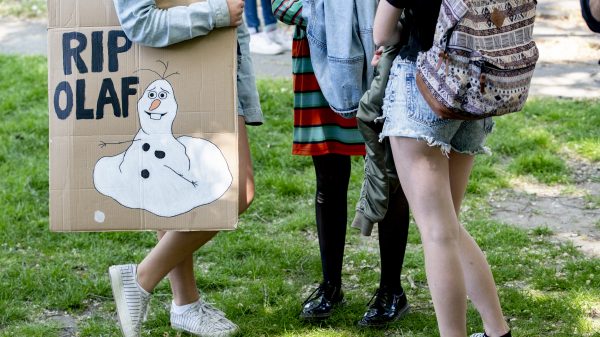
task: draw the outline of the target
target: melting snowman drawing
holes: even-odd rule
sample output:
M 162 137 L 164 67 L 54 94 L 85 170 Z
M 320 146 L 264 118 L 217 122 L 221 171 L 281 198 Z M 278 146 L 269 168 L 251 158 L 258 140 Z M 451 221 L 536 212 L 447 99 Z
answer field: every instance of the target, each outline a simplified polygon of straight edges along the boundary
M 110 145 L 131 143 L 125 152 L 112 157 L 103 157 L 96 163 L 93 174 L 94 185 L 98 192 L 115 200 L 125 207 L 146 210 L 159 216 L 170 217 L 185 213 L 199 206 L 211 203 L 222 197 L 232 184 L 232 175 L 224 156 L 217 146 L 206 140 L 187 136 L 175 137 L 172 132 L 172 126 L 177 114 L 178 107 L 173 88 L 167 78 L 178 73 L 165 76 L 168 65 L 164 63 L 165 71 L 162 75 L 155 72 L 161 78 L 149 84 L 137 104 L 140 125 L 140 129 L 132 140 L 115 143 L 100 142 L 102 148 Z

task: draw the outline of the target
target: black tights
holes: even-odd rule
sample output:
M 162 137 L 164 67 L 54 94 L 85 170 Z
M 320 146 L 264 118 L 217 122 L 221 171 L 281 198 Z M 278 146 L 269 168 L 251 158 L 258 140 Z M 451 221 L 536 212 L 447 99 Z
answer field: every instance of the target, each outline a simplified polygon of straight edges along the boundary
M 324 281 L 336 285 L 341 285 L 341 275 L 347 223 L 347 193 L 351 168 L 350 156 L 331 154 L 312 157 L 316 174 L 316 190 L 315 207 L 317 228 Z
M 396 191 L 390 193 L 387 213 L 382 221 L 378 225 L 378 231 L 380 251 L 381 266 L 380 287 L 388 287 L 395 291 L 401 290 L 400 277 L 404 259 L 408 236 L 409 218 L 409 209 L 408 202 L 400 186 Z
M 350 156 L 330 154 L 319 156 L 312 156 L 315 168 L 317 188 L 315 204 L 316 219 L 324 281 L 336 285 L 341 285 L 341 277 L 347 222 L 347 193 L 350 176 L 351 166 Z M 400 277 L 408 233 L 408 204 L 400 188 L 390 198 L 389 209 L 384 220 L 379 223 L 379 239 L 381 259 L 381 273 L 380 286 L 386 286 L 395 289 L 400 289 Z

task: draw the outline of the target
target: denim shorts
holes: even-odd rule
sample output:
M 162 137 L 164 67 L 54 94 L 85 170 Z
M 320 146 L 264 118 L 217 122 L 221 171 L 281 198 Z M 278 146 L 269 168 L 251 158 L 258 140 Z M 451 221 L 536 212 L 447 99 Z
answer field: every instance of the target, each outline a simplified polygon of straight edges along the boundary
M 416 84 L 416 63 L 409 60 L 402 59 L 398 56 L 393 62 L 384 98 L 383 113 L 384 124 L 379 140 L 390 136 L 412 138 L 425 141 L 431 146 L 439 146 L 446 156 L 451 151 L 468 154 L 490 153 L 489 149 L 483 145 L 487 136 L 492 130 L 495 122 L 490 118 L 464 121 L 460 120 L 443 119 L 433 112 L 419 91 Z

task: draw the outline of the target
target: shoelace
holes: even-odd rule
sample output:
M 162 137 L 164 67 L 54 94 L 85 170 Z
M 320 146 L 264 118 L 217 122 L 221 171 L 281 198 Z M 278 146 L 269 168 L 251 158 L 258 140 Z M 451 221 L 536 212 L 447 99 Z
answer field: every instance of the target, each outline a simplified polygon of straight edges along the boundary
M 220 310 L 216 310 L 215 308 L 211 308 L 205 305 L 198 305 L 198 309 L 197 309 L 203 319 L 206 319 L 214 323 L 224 323 L 225 320 L 227 320 L 224 315 Z
M 324 292 L 324 285 L 320 283 L 319 287 L 312 291 L 311 293 L 308 297 L 303 303 L 302 306 L 303 306 L 310 302 L 316 298 L 321 295 L 322 292 Z
M 377 289 L 375 293 L 373 295 L 369 301 L 366 306 L 369 307 L 370 307 L 370 306 L 374 300 L 379 294 L 380 293 L 380 289 Z
M 201 306 L 208 311 L 212 312 L 220 316 L 224 317 L 226 316 L 224 312 L 218 309 L 212 305 L 206 302 L 201 302 Z

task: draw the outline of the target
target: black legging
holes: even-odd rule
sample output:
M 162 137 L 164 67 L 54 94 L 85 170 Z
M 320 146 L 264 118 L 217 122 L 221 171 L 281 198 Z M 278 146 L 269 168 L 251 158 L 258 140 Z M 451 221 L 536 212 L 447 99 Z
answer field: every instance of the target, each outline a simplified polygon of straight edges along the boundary
M 323 275 L 323 280 L 337 286 L 341 284 L 341 274 L 345 241 L 347 221 L 347 192 L 351 169 L 351 163 L 350 156 L 331 154 L 312 157 L 316 174 L 316 192 L 315 205 L 317 229 L 320 249 Z
M 336 286 L 341 284 L 341 275 L 347 223 L 347 193 L 350 176 L 351 166 L 350 156 L 331 154 L 312 157 L 315 168 L 317 186 L 315 206 L 317 228 L 321 257 L 323 276 L 324 281 Z M 379 225 L 379 239 L 381 259 L 381 273 L 380 286 L 386 286 L 395 289 L 400 289 L 400 277 L 408 233 L 408 205 L 403 194 L 399 188 L 396 193 L 390 196 L 389 210 L 385 218 Z
M 408 202 L 401 188 L 399 186 L 396 191 L 390 191 L 388 210 L 383 220 L 378 225 L 381 266 L 380 287 L 388 287 L 395 291 L 401 290 L 400 277 L 403 265 L 408 236 L 409 218 L 409 209 Z

